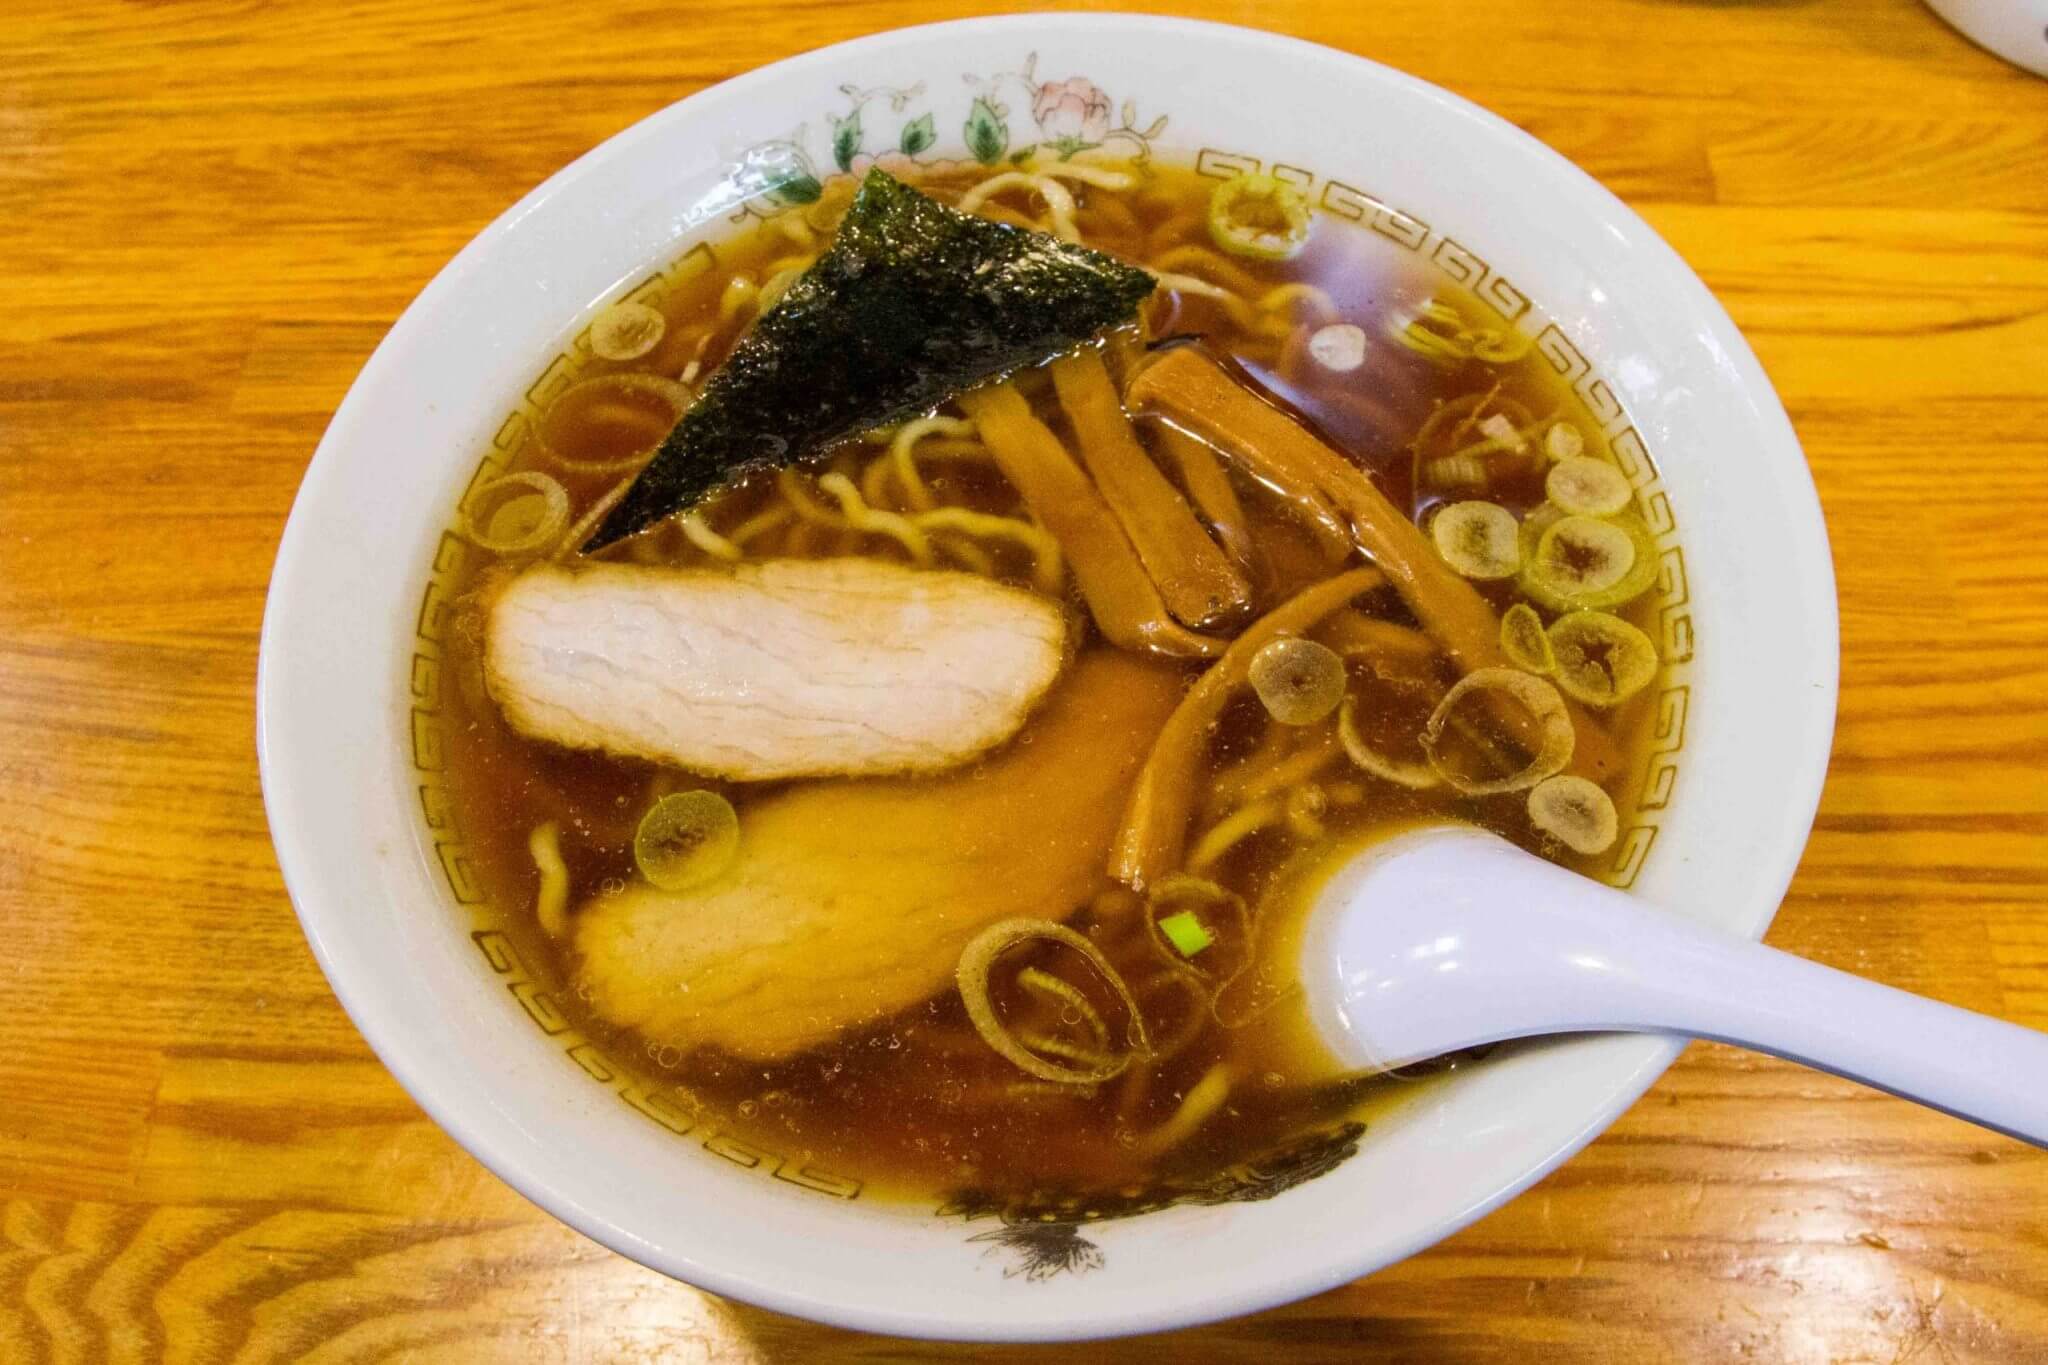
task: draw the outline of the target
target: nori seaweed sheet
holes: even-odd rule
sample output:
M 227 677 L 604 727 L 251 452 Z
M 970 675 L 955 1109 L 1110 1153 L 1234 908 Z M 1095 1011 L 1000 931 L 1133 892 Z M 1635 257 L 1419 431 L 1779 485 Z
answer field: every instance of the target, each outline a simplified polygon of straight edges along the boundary
M 595 551 L 694 503 L 742 471 L 793 463 L 838 440 L 927 411 L 948 397 L 1005 372 L 1043 362 L 1130 318 L 1155 285 L 1151 275 L 1106 255 L 1036 232 L 963 215 L 878 170 L 868 172 L 829 249 L 745 335 L 583 550 Z

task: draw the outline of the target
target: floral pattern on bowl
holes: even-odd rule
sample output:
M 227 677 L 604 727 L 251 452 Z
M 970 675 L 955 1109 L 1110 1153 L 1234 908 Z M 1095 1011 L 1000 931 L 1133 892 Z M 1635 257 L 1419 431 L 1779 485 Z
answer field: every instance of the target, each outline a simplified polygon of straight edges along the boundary
M 1035 51 L 1017 68 L 986 76 L 963 74 L 961 98 L 941 100 L 924 80 L 905 86 L 842 84 L 837 89 L 848 108 L 823 114 L 824 147 L 813 148 L 814 124 L 801 124 L 790 136 L 754 144 L 735 158 L 734 179 L 747 193 L 733 217 L 762 216 L 819 199 L 829 169 L 858 176 L 874 166 L 899 175 L 1026 163 L 1040 156 L 1064 160 L 1094 149 L 1142 163 L 1170 120 L 1162 113 L 1141 126 L 1136 101 L 1126 98 L 1118 109 L 1105 89 L 1084 74 L 1041 80 Z M 941 130 L 959 137 L 941 150 Z

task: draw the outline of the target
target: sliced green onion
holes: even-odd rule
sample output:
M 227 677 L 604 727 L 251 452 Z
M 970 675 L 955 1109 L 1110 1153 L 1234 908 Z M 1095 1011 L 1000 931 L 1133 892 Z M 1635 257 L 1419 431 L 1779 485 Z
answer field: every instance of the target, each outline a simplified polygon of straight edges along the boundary
M 1021 1032 L 1016 1035 L 1017 1041 L 1030 1051 L 1079 1063 L 1083 1065 L 1099 1067 L 1111 1061 L 1110 1055 L 1101 1049 L 1073 1042 L 1059 1035 L 1039 1032 Z
M 1433 766 L 1454 789 L 1466 795 L 1479 796 L 1524 790 L 1561 771 L 1569 761 L 1577 738 L 1559 690 L 1543 680 L 1511 668 L 1493 667 L 1477 669 L 1463 677 L 1448 691 L 1427 722 L 1420 743 Z M 1475 689 L 1503 693 L 1524 707 L 1541 728 L 1541 747 L 1523 770 L 1497 779 L 1473 779 L 1454 769 L 1440 750 L 1443 734 L 1458 703 Z
M 1081 934 L 1054 921 L 1015 917 L 986 927 L 965 946 L 956 966 L 956 984 L 973 1026 L 986 1043 L 1001 1056 L 1034 1078 L 1063 1084 L 1088 1085 L 1107 1080 L 1122 1072 L 1136 1058 L 1150 1056 L 1150 1045 L 1140 1010 L 1129 987 L 1098 946 Z M 1130 1050 L 1080 1067 L 1063 1066 L 1033 1052 L 996 1017 L 990 979 L 997 958 L 1010 948 L 1039 938 L 1054 941 L 1078 952 L 1103 979 L 1127 1011 Z
M 1347 678 L 1342 658 L 1327 646 L 1299 637 L 1280 637 L 1258 649 L 1248 667 L 1248 679 L 1272 719 L 1290 726 L 1306 726 L 1322 719 L 1334 711 L 1344 694 Z
M 1212 935 L 1192 911 L 1181 911 L 1158 920 L 1159 929 L 1182 956 L 1191 958 L 1210 946 L 1214 941 Z
M 1582 455 L 1564 458 L 1553 466 L 1546 478 L 1545 491 L 1550 501 L 1567 514 L 1607 517 L 1626 509 L 1632 497 L 1632 490 L 1626 478 L 1617 467 L 1604 461 Z
M 1429 460 L 1423 467 L 1424 481 L 1429 488 L 1472 492 L 1483 490 L 1489 481 L 1485 461 L 1476 454 L 1454 454 Z
M 646 355 L 659 344 L 666 329 L 666 319 L 659 311 L 646 305 L 632 302 L 621 302 L 606 309 L 593 321 L 589 333 L 591 349 L 600 358 L 611 361 L 630 361 Z
M 1594 517 L 1567 514 L 1542 534 L 1531 570 L 1561 593 L 1594 594 L 1610 588 L 1625 578 L 1635 559 L 1634 544 L 1622 529 Z
M 1618 816 L 1612 800 L 1604 790 L 1585 778 L 1561 774 L 1545 780 L 1531 790 L 1526 804 L 1533 825 L 1582 855 L 1598 854 L 1611 847 L 1618 833 Z
M 717 793 L 701 789 L 665 795 L 643 816 L 635 836 L 633 850 L 636 865 L 646 881 L 663 890 L 681 890 L 707 883 L 727 871 L 738 852 L 739 830 L 736 812 L 728 800 Z
M 1425 790 L 1441 785 L 1441 780 L 1433 766 L 1394 759 L 1377 751 L 1367 744 L 1357 727 L 1354 698 L 1347 697 L 1339 710 L 1338 733 L 1340 743 L 1353 764 L 1365 772 L 1410 790 Z
M 676 380 L 649 374 L 623 373 L 603 375 L 574 384 L 559 395 L 536 427 L 539 446 L 547 456 L 567 468 L 588 474 L 619 473 L 644 465 L 693 401 L 690 389 Z
M 1018 985 L 1052 1004 L 1060 1011 L 1061 1022 L 1077 1024 L 1087 1030 L 1098 1053 L 1106 1052 L 1108 1044 L 1108 1030 L 1098 1011 L 1080 990 L 1064 980 L 1039 968 L 1026 966 L 1017 974 Z
M 1518 526 L 1513 514 L 1497 504 L 1484 501 L 1464 501 L 1446 505 L 1437 512 L 1429 525 L 1432 539 L 1443 561 L 1464 577 L 1479 580 L 1495 580 L 1513 576 L 1522 565 Z
M 1616 705 L 1639 692 L 1655 677 L 1659 663 L 1654 645 L 1643 631 L 1616 616 L 1596 611 L 1578 611 L 1567 614 L 1551 625 L 1547 634 L 1556 662 L 1555 676 L 1559 686 L 1572 697 L 1593 706 L 1606 707 Z
M 464 514 L 464 532 L 477 546 L 497 554 L 531 553 L 552 543 L 568 523 L 569 497 L 562 484 L 547 475 L 533 471 L 522 471 L 500 477 L 478 488 L 472 495 Z
M 1163 878 L 1148 895 L 1145 918 L 1154 956 L 1167 965 L 1199 979 L 1213 1008 L 1216 997 L 1247 970 L 1253 959 L 1254 926 L 1245 899 L 1208 878 L 1182 873 Z M 1183 907 L 1203 911 L 1201 924 L 1212 945 L 1220 944 L 1219 952 L 1209 955 L 1204 966 L 1197 966 L 1169 939 L 1164 922 L 1183 913 Z M 1213 927 L 1220 922 L 1226 927 L 1220 941 Z
M 1311 221 L 1308 203 L 1296 187 L 1267 174 L 1240 173 L 1221 182 L 1211 194 L 1207 217 L 1209 232 L 1217 246 L 1232 254 L 1263 261 L 1289 260 L 1302 250 L 1310 236 Z
M 1554 461 L 1577 457 L 1583 454 L 1585 446 L 1584 437 L 1575 424 L 1566 420 L 1559 420 L 1551 425 L 1544 437 L 1543 448 L 1547 457 Z
M 1569 515 L 1547 503 L 1526 516 L 1521 526 L 1522 569 L 1517 583 L 1524 595 L 1551 611 L 1606 610 L 1633 600 L 1655 584 L 1660 559 L 1654 541 L 1639 518 L 1627 513 L 1608 519 Z
M 1526 603 L 1515 603 L 1501 617 L 1500 642 L 1503 652 L 1515 666 L 1536 674 L 1549 674 L 1555 669 L 1556 661 L 1542 621 L 1534 609 Z

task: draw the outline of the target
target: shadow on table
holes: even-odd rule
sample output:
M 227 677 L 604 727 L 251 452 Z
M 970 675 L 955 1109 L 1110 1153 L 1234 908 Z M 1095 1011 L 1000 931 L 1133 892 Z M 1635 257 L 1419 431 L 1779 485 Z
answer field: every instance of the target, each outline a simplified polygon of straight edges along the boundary
M 875 1362 L 958 1360 L 1003 1365 L 1054 1360 L 1090 1362 L 1243 1362 L 1283 1359 L 1294 1362 L 1371 1360 L 1456 1365 L 1467 1358 L 1441 1324 L 1411 1323 L 1395 1319 L 1356 1316 L 1340 1308 L 1337 1292 L 1259 1314 L 1183 1331 L 1094 1342 L 999 1346 L 932 1342 L 870 1335 L 821 1325 L 706 1294 L 704 1300 L 735 1349 L 719 1360 L 871 1365 Z

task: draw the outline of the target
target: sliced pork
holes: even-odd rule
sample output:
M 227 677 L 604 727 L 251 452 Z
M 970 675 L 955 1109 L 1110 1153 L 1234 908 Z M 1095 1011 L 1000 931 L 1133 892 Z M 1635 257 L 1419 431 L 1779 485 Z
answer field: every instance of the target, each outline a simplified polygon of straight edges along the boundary
M 1059 604 L 974 574 L 919 570 L 867 558 L 767 561 L 711 571 L 600 564 L 574 570 L 541 564 L 502 584 L 488 604 L 484 658 L 488 687 L 510 725 L 523 734 L 574 748 L 604 750 L 736 780 L 937 772 L 957 765 L 1010 738 L 1059 674 L 1067 648 L 1067 620 Z
M 789 1056 L 858 1026 L 875 1023 L 951 987 L 959 952 L 981 928 L 1018 915 L 1063 920 L 1106 883 L 1103 865 L 1124 796 L 1149 743 L 1182 692 L 1177 674 L 1105 649 L 1085 656 L 1054 693 L 1026 736 L 970 772 L 936 779 L 806 783 L 744 807 L 738 859 L 721 880 L 699 889 L 667 893 L 640 883 L 596 898 L 575 916 L 582 993 L 599 1014 L 661 1044 L 687 1049 L 711 1045 L 742 1057 L 765 1060 Z

